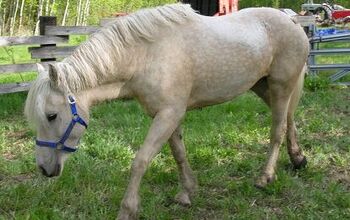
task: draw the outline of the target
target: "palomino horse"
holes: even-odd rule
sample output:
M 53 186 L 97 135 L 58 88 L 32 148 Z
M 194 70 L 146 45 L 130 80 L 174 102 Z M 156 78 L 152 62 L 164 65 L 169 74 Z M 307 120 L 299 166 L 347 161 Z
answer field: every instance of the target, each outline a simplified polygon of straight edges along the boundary
M 283 137 L 286 131 L 288 151 L 293 165 L 297 168 L 306 165 L 306 160 L 297 143 L 295 123 L 293 117 L 302 90 L 304 73 L 303 69 L 308 55 L 308 40 L 301 27 L 289 17 L 278 10 L 266 8 L 258 9 L 246 9 L 232 15 L 220 17 L 206 17 L 198 15 L 188 5 L 174 4 L 156 8 L 142 10 L 130 15 L 118 18 L 116 22 L 102 29 L 79 47 L 73 54 L 62 61 L 50 66 L 48 72 L 39 66 L 39 76 L 30 89 L 26 103 L 25 112 L 30 123 L 37 130 L 36 151 L 36 162 L 43 174 L 50 177 L 60 175 L 69 152 L 74 152 L 89 120 L 89 109 L 91 105 L 106 100 L 122 98 L 136 98 L 153 120 L 146 137 L 132 164 L 130 181 L 119 211 L 118 219 L 130 219 L 137 218 L 140 182 L 149 164 L 161 149 L 164 143 L 168 141 L 179 169 L 182 191 L 177 194 L 176 201 L 188 205 L 196 187 L 196 181 L 185 155 L 185 147 L 181 137 L 181 121 L 187 110 L 208 106 L 228 101 L 248 90 L 252 90 L 265 101 L 272 111 L 271 150 L 267 163 L 256 183 L 257 187 L 262 187 L 275 179 L 276 162 Z

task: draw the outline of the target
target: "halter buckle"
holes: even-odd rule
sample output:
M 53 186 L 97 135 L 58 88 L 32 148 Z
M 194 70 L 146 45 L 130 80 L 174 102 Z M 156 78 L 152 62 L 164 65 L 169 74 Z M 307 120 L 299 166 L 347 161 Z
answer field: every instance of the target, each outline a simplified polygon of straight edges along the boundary
M 58 150 L 62 150 L 64 148 L 64 144 L 62 143 L 57 143 L 56 149 Z
M 71 104 L 71 105 L 76 103 L 76 102 L 75 98 L 71 95 L 68 95 L 68 103 Z

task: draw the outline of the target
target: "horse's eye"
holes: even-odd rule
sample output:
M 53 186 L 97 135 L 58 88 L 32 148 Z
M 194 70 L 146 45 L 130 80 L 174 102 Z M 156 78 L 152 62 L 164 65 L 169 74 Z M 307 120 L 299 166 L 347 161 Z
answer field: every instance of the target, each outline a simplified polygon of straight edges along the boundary
M 57 116 L 57 114 L 50 114 L 46 116 L 48 117 L 47 118 L 49 122 L 55 120 Z

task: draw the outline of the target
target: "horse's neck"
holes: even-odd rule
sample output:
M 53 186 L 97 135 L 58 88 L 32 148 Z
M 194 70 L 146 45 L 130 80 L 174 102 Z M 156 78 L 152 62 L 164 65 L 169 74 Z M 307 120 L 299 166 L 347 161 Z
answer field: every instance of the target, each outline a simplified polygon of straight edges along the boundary
M 77 87 L 74 83 L 78 82 L 80 89 L 71 89 L 78 92 L 82 90 L 94 89 L 98 90 L 107 86 L 107 90 L 108 89 L 112 88 L 108 85 L 115 84 L 119 84 L 128 81 L 133 77 L 134 73 L 140 71 L 138 70 L 144 66 L 140 62 L 145 60 L 146 49 L 142 47 L 138 47 L 134 46 L 136 47 L 132 47 L 116 60 L 109 63 L 110 66 L 106 67 L 107 65 L 101 67 L 98 63 L 90 65 L 95 68 L 84 68 L 89 65 L 83 65 L 85 59 L 81 62 L 73 57 L 69 57 L 64 60 L 65 70 L 65 76 L 70 87 Z
M 133 97 L 131 89 L 129 88 L 128 87 L 126 82 L 113 82 L 115 83 L 111 83 L 103 85 L 102 85 L 82 91 L 81 91 L 76 95 L 83 98 L 88 101 L 88 105 L 90 106 L 100 102 L 107 101 L 105 100 L 124 99 L 131 98 Z

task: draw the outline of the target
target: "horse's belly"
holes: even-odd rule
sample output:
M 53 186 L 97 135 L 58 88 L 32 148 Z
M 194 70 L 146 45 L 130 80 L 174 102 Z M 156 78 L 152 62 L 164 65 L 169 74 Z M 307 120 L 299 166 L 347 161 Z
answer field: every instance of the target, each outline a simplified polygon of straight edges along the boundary
M 222 27 L 217 23 L 209 26 L 211 31 L 210 35 L 199 38 L 192 37 L 189 39 L 197 39 L 196 42 L 192 41 L 187 54 L 192 58 L 193 64 L 193 71 L 192 73 L 194 77 L 191 95 L 188 104 L 188 109 L 221 103 L 230 100 L 248 90 L 261 78 L 265 76 L 273 59 L 272 47 L 269 43 L 268 37 L 261 26 L 257 25 L 252 26 L 254 31 L 248 35 L 243 27 L 237 26 L 232 27 L 228 24 Z
M 233 73 L 231 74 L 222 74 L 219 78 L 215 73 L 216 77 L 210 77 L 206 79 L 201 80 L 201 84 L 193 87 L 190 98 L 188 104 L 188 109 L 198 108 L 217 104 L 225 102 L 230 100 L 250 89 L 261 77 L 261 74 L 257 73 L 250 73 L 250 77 L 239 77 L 240 73 Z

